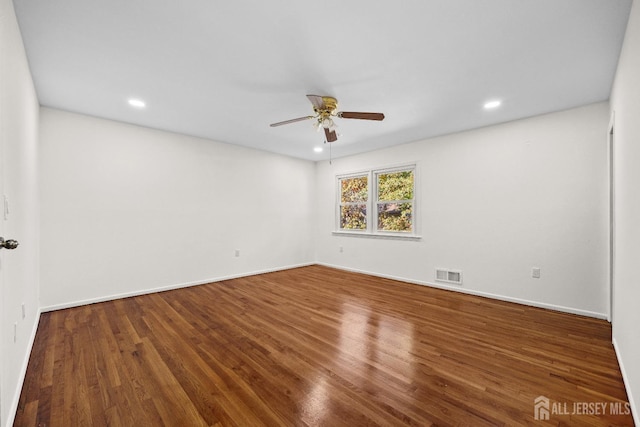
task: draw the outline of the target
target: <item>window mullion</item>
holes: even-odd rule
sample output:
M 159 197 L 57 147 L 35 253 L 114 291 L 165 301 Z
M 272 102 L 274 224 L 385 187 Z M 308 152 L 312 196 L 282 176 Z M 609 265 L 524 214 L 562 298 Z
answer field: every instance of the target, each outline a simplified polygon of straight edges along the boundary
M 377 175 L 373 171 L 369 171 L 369 178 L 370 186 L 369 184 L 368 205 L 368 224 L 367 231 L 370 233 L 374 232 L 377 228 L 377 196 L 378 192 L 377 183 Z

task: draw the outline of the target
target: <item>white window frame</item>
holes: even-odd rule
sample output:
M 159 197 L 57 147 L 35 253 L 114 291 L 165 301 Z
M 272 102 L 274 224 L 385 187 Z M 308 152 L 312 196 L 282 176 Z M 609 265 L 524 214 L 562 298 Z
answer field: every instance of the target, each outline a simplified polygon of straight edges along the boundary
M 413 236 L 415 233 L 415 184 L 416 178 L 415 167 L 414 165 L 407 167 L 401 167 L 373 170 L 372 173 L 373 192 L 372 209 L 373 207 L 372 217 L 373 221 L 372 226 L 374 229 L 373 233 L 379 233 L 388 234 Z M 413 199 L 409 200 L 400 200 L 394 202 L 409 202 L 412 204 L 412 231 L 410 232 L 387 231 L 383 230 L 378 230 L 378 205 L 381 203 L 387 203 L 395 201 L 380 201 L 378 198 L 379 189 L 378 188 L 378 175 L 401 172 L 405 172 L 406 171 L 412 171 L 414 180 L 413 185 Z
M 376 168 L 362 171 L 344 174 L 336 175 L 336 191 L 335 230 L 332 234 L 336 235 L 353 236 L 407 240 L 418 240 L 422 238 L 418 233 L 418 208 L 417 204 L 418 170 L 417 164 L 413 163 L 396 166 Z M 410 202 L 412 203 L 412 231 L 408 232 L 388 231 L 378 230 L 378 175 L 383 174 L 392 173 L 412 170 L 414 179 L 413 198 Z M 366 229 L 340 229 L 341 218 L 340 215 L 342 203 L 341 202 L 341 180 L 352 178 L 361 177 L 367 175 L 367 200 L 366 204 L 367 218 L 367 225 Z M 384 201 L 381 203 L 387 203 L 390 201 Z
M 336 230 L 347 233 L 365 233 L 369 232 L 371 226 L 370 219 L 370 208 L 372 192 L 371 191 L 371 175 L 369 171 L 365 172 L 355 173 L 337 176 L 336 182 L 337 188 L 337 203 L 336 226 Z M 343 204 L 341 200 L 341 189 L 342 191 L 341 180 L 348 179 L 358 178 L 361 177 L 367 177 L 367 200 L 363 203 L 351 203 L 354 204 L 365 204 L 367 213 L 366 218 L 366 222 L 367 226 L 366 229 L 344 229 L 340 228 L 341 220 L 341 208 Z

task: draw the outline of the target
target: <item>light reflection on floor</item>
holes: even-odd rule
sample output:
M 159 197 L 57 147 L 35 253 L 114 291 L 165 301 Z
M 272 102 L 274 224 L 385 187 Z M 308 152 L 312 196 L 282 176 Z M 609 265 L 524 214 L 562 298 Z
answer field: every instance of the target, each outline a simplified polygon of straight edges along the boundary
M 310 391 L 305 397 L 302 407 L 302 420 L 309 425 L 322 425 L 322 419 L 329 409 L 329 397 L 327 390 L 326 378 L 319 375 Z
M 357 362 L 356 366 L 362 371 L 367 370 L 370 365 L 375 365 L 379 369 L 381 363 L 396 370 L 395 374 L 407 378 L 411 378 L 413 374 L 412 357 L 414 338 L 414 327 L 412 323 L 396 317 L 371 311 L 367 308 L 345 302 L 341 322 L 339 349 L 343 356 L 353 359 Z
M 415 336 L 413 324 L 400 318 L 372 311 L 357 301 L 347 301 L 342 304 L 343 309 L 337 343 L 337 366 L 348 367 L 348 372 L 339 372 L 340 376 L 347 378 L 355 386 L 362 389 L 371 389 L 366 385 L 390 376 L 409 386 L 413 378 L 415 365 L 412 354 Z M 302 408 L 304 421 L 312 425 L 320 425 L 324 414 L 330 409 L 331 403 L 327 390 L 328 377 L 319 375 L 306 396 Z

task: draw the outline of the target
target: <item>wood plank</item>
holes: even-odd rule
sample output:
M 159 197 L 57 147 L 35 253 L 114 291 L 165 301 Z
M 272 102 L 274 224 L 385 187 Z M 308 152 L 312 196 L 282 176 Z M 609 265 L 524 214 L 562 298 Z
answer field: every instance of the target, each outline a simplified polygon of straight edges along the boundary
M 459 425 L 490 426 L 549 425 L 534 419 L 534 399 L 542 395 L 572 411 L 574 403 L 607 403 L 605 414 L 551 414 L 550 424 L 583 426 L 634 425 L 630 414 L 613 415 L 612 406 L 626 410 L 627 398 L 611 342 L 611 326 L 605 321 L 420 286 L 318 266 L 300 268 L 108 302 L 42 314 L 14 425 L 83 426 L 263 425 L 400 426 Z

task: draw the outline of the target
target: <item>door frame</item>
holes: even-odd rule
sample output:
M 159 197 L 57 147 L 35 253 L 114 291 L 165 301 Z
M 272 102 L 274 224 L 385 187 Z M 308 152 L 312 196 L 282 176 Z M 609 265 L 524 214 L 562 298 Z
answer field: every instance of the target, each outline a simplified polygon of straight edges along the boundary
M 616 202 L 615 173 L 616 169 L 615 154 L 615 111 L 612 110 L 608 127 L 607 138 L 608 161 L 609 201 L 609 210 L 608 214 L 609 218 L 609 258 L 608 262 L 609 278 L 609 304 L 608 321 L 613 324 L 615 309 L 615 281 L 616 241 L 615 236 L 616 226 L 615 222 Z

